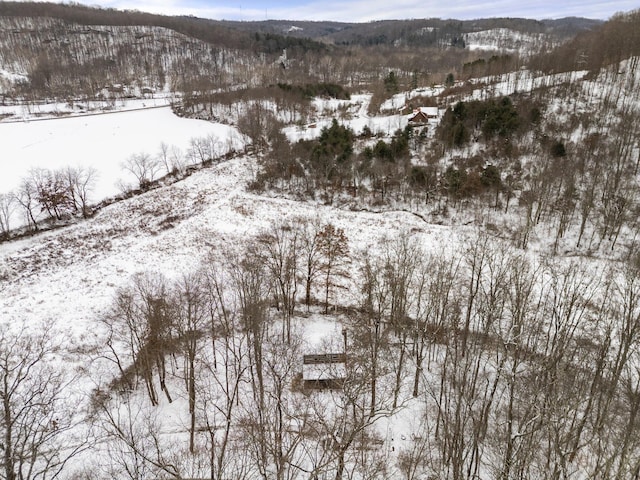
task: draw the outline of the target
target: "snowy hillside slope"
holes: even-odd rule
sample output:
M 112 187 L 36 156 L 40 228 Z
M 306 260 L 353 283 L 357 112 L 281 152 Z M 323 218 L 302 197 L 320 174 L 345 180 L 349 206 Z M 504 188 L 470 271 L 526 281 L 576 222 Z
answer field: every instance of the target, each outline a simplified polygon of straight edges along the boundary
M 211 76 L 214 71 L 217 82 L 226 83 L 239 73 L 242 64 L 255 64 L 256 60 L 244 52 L 213 46 L 208 43 L 163 27 L 153 26 L 142 26 L 82 25 L 51 18 L 0 17 L 0 69 L 4 72 L 0 77 L 0 94 L 13 91 L 25 78 L 29 78 L 35 88 L 45 88 L 53 94 L 63 96 L 65 89 L 78 95 L 82 93 L 94 95 L 103 89 L 120 90 L 124 85 L 131 90 L 131 94 L 140 95 L 142 91 L 166 91 L 182 79 L 174 78 L 175 72 L 189 71 L 189 75 L 207 74 Z
M 243 187 L 256 170 L 253 159 L 245 158 L 223 163 L 213 169 L 204 169 L 183 181 L 110 206 L 93 219 L 30 239 L 0 244 L 3 277 L 11 282 L 3 283 L 5 308 L 11 307 L 8 299 L 22 290 L 21 282 L 29 282 L 44 275 L 73 266 L 80 261 L 79 270 L 87 270 L 94 260 L 101 261 L 115 253 L 124 252 L 139 240 L 142 244 L 134 247 L 152 256 L 147 261 L 142 256 L 129 263 L 120 260 L 121 270 L 112 268 L 111 285 L 118 285 L 114 278 L 125 278 L 141 265 L 162 265 L 162 270 L 173 271 L 186 259 L 193 260 L 197 245 L 235 245 L 238 239 L 269 225 L 275 220 L 300 214 L 310 216 L 318 214 L 341 219 L 338 224 L 354 237 L 362 239 L 363 247 L 389 229 L 388 221 L 398 230 L 407 229 L 428 230 L 431 234 L 449 232 L 449 227 L 430 226 L 408 213 L 356 214 L 334 208 L 254 195 L 245 192 Z M 603 72 L 598 78 L 583 80 L 586 72 L 548 76 L 536 76 L 524 70 L 496 79 L 479 80 L 480 88 L 466 99 L 481 98 L 486 95 L 505 95 L 569 82 L 584 85 L 584 92 L 596 92 L 604 102 L 613 95 L 602 87 L 611 73 Z M 356 132 L 364 125 L 391 130 L 403 126 L 402 119 L 389 117 L 355 119 L 347 122 Z M 624 76 L 623 86 L 628 95 L 637 92 L 638 81 L 637 59 L 630 59 L 621 63 L 618 74 Z M 368 96 L 355 96 L 352 103 L 361 111 L 366 104 Z M 294 141 L 304 136 L 296 133 L 297 127 L 289 127 L 286 131 Z M 318 102 L 317 109 L 335 108 L 336 103 Z M 303 138 L 315 138 L 319 133 L 320 127 L 309 131 Z M 59 308 L 66 308 L 64 303 L 50 311 L 60 313 Z M 80 295 L 86 301 L 93 295 Z M 15 314 L 20 311 L 20 305 L 15 305 Z M 362 236 L 371 227 L 371 235 Z M 626 98 L 624 94 L 617 94 L 620 99 Z M 42 289 L 43 299 L 48 291 Z M 81 286 L 83 281 L 73 282 Z M 177 254 L 178 260 L 171 259 Z
M 105 389 L 118 372 L 114 364 L 106 359 L 105 347 L 111 340 L 102 320 L 113 305 L 118 290 L 131 284 L 133 276 L 144 272 L 158 273 L 174 281 L 206 265 L 224 264 L 243 252 L 249 240 L 277 225 L 301 217 L 328 222 L 343 230 L 349 241 L 351 278 L 336 300 L 341 307 L 356 307 L 362 297 L 360 271 L 367 263 L 385 256 L 384 239 L 394 239 L 406 232 L 428 255 L 443 259 L 456 252 L 466 255 L 479 245 L 475 226 L 438 226 L 408 212 L 388 210 L 383 212 L 357 211 L 250 193 L 246 187 L 257 169 L 254 157 L 238 157 L 195 172 L 184 180 L 108 206 L 91 219 L 28 239 L 0 244 L 0 308 L 2 323 L 19 329 L 23 322 L 51 325 L 61 344 L 57 359 L 64 358 L 66 370 L 75 372 L 73 392 L 85 400 L 78 414 L 91 413 L 87 403 L 95 402 L 96 386 Z M 111 401 L 120 422 L 133 420 L 140 441 L 158 437 L 163 462 L 176 450 L 184 453 L 172 463 L 182 475 L 203 475 L 201 468 L 188 462 L 201 458 L 186 453 L 184 445 L 188 444 L 188 400 L 180 377 L 182 358 L 173 357 L 169 383 L 174 402 L 161 401 L 157 407 L 150 406 L 142 388 L 113 394 Z M 367 455 L 385 459 L 387 471 L 399 475 L 402 457 L 429 439 L 431 426 L 422 416 L 431 392 L 441 383 L 437 373 L 427 372 L 422 381 L 428 390 L 417 398 L 402 394 L 398 411 L 375 413 L 366 437 L 354 444 L 355 452 L 365 444 Z M 336 349 L 345 325 L 356 330 L 359 316 L 304 314 L 302 305 L 294 318 L 294 334 L 303 343 L 294 351 L 323 352 L 322 348 Z M 109 434 L 69 463 L 68 473 L 117 468 L 102 475 L 119 476 L 117 449 L 123 439 Z M 338 393 L 331 392 L 291 397 L 307 401 L 292 409 L 287 421 L 296 422 L 319 413 L 320 424 L 337 414 L 328 412 L 345 399 Z M 234 414 L 230 459 L 242 458 L 244 419 L 250 416 L 254 401 L 246 383 L 241 390 L 239 412 Z M 386 372 L 379 385 L 382 404 L 387 406 L 393 396 L 391 371 Z M 272 368 L 293 368 L 286 378 L 293 382 L 299 368 L 299 358 L 285 360 L 281 352 Z M 274 323 L 268 327 L 265 349 L 277 348 L 279 322 L 274 311 Z M 574 281 L 593 291 L 589 270 L 598 268 L 599 262 L 585 260 L 583 277 Z M 435 342 L 429 363 L 433 369 L 448 362 Z M 487 358 L 483 373 L 491 376 L 501 369 Z M 91 426 L 86 418 L 69 433 L 80 435 Z M 312 456 L 297 450 L 300 463 L 314 465 Z M 408 367 L 401 384 L 409 393 L 412 372 Z M 505 244 L 497 240 L 489 255 L 499 253 Z M 347 465 L 363 465 L 357 457 L 349 457 Z M 316 436 L 310 434 L 304 441 L 316 446 Z M 250 467 L 247 478 L 258 478 L 258 472 Z M 115 424 L 97 424 L 109 433 Z M 296 435 L 300 427 L 292 428 L 286 435 Z M 498 268 L 491 256 L 483 260 Z M 482 471 L 490 472 L 488 464 L 483 464 Z M 583 329 L 594 328 L 589 322 Z M 199 382 L 207 378 L 200 373 Z
M 299 216 L 332 220 L 354 240 L 354 252 L 363 251 L 387 233 L 408 230 L 419 231 L 427 246 L 435 246 L 450 236 L 450 228 L 427 224 L 407 212 L 369 213 L 351 212 L 283 199 L 258 196 L 246 192 L 245 187 L 255 168 L 255 159 L 245 157 L 223 162 L 214 167 L 201 170 L 182 181 L 109 206 L 87 221 L 29 239 L 0 244 L 0 263 L 3 267 L 2 296 L 2 311 L 11 319 L 20 318 L 24 307 L 19 299 L 44 308 L 27 309 L 37 319 L 65 318 L 64 323 L 82 331 L 96 319 L 104 305 L 99 299 L 108 300 L 116 287 L 127 282 L 131 275 L 147 268 L 162 271 L 174 277 L 191 269 L 211 252 L 216 256 L 222 256 L 225 250 L 240 248 L 244 240 L 275 223 Z M 87 308 L 77 308 L 68 301 L 78 301 Z
M 560 44 L 550 36 L 542 33 L 538 34 L 520 32 L 506 28 L 495 28 L 497 29 L 486 30 L 468 33 L 464 35 L 466 47 L 471 50 L 483 50 L 500 52 L 505 53 L 516 53 L 524 58 L 555 47 Z
M 89 220 L 31 238 L 0 244 L 0 308 L 2 325 L 20 326 L 25 321 L 32 325 L 49 324 L 63 345 L 60 354 L 66 358 L 66 368 L 79 371 L 73 389 L 85 397 L 90 395 L 97 384 L 107 383 L 118 372 L 98 357 L 88 365 L 85 351 L 96 355 L 107 340 L 107 333 L 100 321 L 112 303 L 117 289 L 129 284 L 133 275 L 143 272 L 157 272 L 175 280 L 213 261 L 223 261 L 235 252 L 241 253 L 247 240 L 276 224 L 300 217 L 330 222 L 343 229 L 351 243 L 352 256 L 359 264 L 381 239 L 397 232 L 412 231 L 429 251 L 459 240 L 461 231 L 453 238 L 451 228 L 431 225 L 406 212 L 369 213 L 347 211 L 284 199 L 258 196 L 247 192 L 245 187 L 255 169 L 255 158 L 241 157 L 199 171 L 182 181 L 106 207 Z M 336 328 L 333 321 L 321 318 L 305 326 L 307 349 L 328 340 L 324 337 Z M 179 395 L 174 405 L 165 405 L 161 411 L 167 420 L 166 428 L 184 432 L 184 400 Z M 340 303 L 348 305 L 357 301 L 358 291 L 346 290 Z M 72 471 L 94 463 L 95 457 L 79 458 Z M 145 400 L 141 396 L 139 407 L 146 411 Z

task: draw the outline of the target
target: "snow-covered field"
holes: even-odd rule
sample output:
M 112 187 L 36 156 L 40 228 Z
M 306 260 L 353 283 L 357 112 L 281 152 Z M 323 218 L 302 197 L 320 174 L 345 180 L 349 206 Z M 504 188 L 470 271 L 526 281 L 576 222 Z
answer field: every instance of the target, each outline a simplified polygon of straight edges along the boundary
M 382 103 L 381 108 L 382 111 L 392 111 L 394 112 L 404 107 L 408 102 L 410 100 L 417 97 L 436 97 L 445 91 L 445 87 L 442 85 L 435 85 L 431 87 L 422 87 L 406 92 L 399 93 L 394 95 L 389 99 Z
M 121 183 L 132 185 L 134 178 L 122 168 L 122 162 L 132 155 L 142 153 L 154 156 L 159 153 L 161 142 L 170 147 L 171 154 L 186 155 L 192 139 L 214 137 L 219 148 L 219 154 L 224 154 L 231 148 L 241 150 L 245 141 L 236 128 L 227 125 L 177 117 L 162 97 L 155 100 L 129 100 L 116 106 L 116 110 L 90 114 L 64 104 L 48 104 L 31 107 L 27 110 L 25 106 L 0 106 L 0 113 L 11 113 L 22 121 L 8 120 L 0 122 L 0 134 L 3 150 L 0 163 L 4 173 L 0 178 L 0 193 L 7 193 L 16 189 L 32 168 L 56 169 L 71 166 L 94 167 L 98 173 L 98 182 L 91 198 L 96 202 L 120 192 Z M 316 99 L 314 106 L 318 120 L 313 126 L 287 126 L 284 131 L 290 141 L 316 139 L 324 127 L 330 126 L 332 119 L 342 111 L 346 113 L 339 121 L 359 134 L 367 126 L 372 132 L 390 135 L 407 125 L 408 115 L 368 116 L 367 111 L 371 94 L 352 95 L 351 101 Z M 409 98 L 425 93 L 424 88 L 409 93 Z
M 0 123 L 29 122 L 37 120 L 52 119 L 94 115 L 101 114 L 116 113 L 125 111 L 140 110 L 149 108 L 170 106 L 171 102 L 175 100 L 175 96 L 169 93 L 158 93 L 149 98 L 115 98 L 99 100 L 77 100 L 69 103 L 45 101 L 39 102 L 9 103 L 0 106 Z
M 239 144 L 241 137 L 235 128 L 199 120 L 187 119 L 176 116 L 167 105 L 163 107 L 108 113 L 86 116 L 74 116 L 51 119 L 10 123 L 0 123 L 0 137 L 2 145 L 0 164 L 3 174 L 0 178 L 0 194 L 15 190 L 32 168 L 56 169 L 71 166 L 95 167 L 99 177 L 92 199 L 97 200 L 119 193 L 119 184 L 121 180 L 128 184 L 134 179 L 122 170 L 122 162 L 134 154 L 145 153 L 154 156 L 159 152 L 161 142 L 173 147 L 184 155 L 188 149 L 191 139 L 212 136 L 218 138 L 221 149 L 228 147 L 230 138 Z

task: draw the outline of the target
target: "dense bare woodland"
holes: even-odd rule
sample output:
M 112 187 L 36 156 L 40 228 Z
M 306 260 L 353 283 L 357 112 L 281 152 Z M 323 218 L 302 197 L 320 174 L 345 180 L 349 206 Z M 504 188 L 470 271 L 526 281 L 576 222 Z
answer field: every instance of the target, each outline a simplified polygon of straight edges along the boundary
M 140 152 L 122 160 L 122 169 L 134 176 L 137 184 L 115 199 L 93 199 L 97 171 L 89 167 L 31 170 L 14 191 L 0 193 L 0 478 L 5 480 L 130 478 L 287 479 L 630 479 L 640 477 L 640 259 L 638 255 L 640 179 L 640 12 L 623 13 L 602 24 L 579 19 L 543 23 L 521 20 L 375 22 L 371 25 L 304 24 L 286 34 L 288 22 L 237 24 L 58 5 L 2 2 L 0 6 L 0 100 L 7 109 L 0 121 L 13 121 L 15 105 L 104 103 L 110 110 L 127 101 L 165 95 L 178 115 L 229 124 L 243 133 L 243 149 L 224 138 L 194 138 L 187 153 L 163 143 L 157 152 Z M 406 122 L 406 115 L 425 107 L 437 107 L 430 121 Z

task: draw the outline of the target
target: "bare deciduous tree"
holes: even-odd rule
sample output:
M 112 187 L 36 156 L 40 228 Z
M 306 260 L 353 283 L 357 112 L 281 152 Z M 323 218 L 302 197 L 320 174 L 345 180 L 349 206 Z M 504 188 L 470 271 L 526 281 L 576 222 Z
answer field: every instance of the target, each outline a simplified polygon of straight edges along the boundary
M 169 157 L 171 164 L 172 171 L 175 170 L 179 172 L 184 172 L 185 168 L 185 159 L 183 153 L 179 147 L 172 145 L 169 152 Z
M 157 372 L 160 387 L 170 403 L 172 399 L 166 383 L 166 354 L 172 341 L 173 306 L 171 301 L 168 287 L 164 276 L 148 273 L 135 275 L 131 286 L 121 289 L 117 292 L 111 310 L 102 318 L 102 322 L 107 328 L 109 333 L 107 342 L 108 356 L 118 365 L 124 389 L 134 388 L 139 378 L 143 380 L 153 406 L 159 402 L 154 379 L 154 372 Z
M 6 480 L 38 480 L 53 479 L 61 475 L 69 460 L 88 447 L 89 443 L 81 442 L 75 443 L 71 431 L 77 419 L 74 411 L 77 407 L 67 390 L 75 378 L 60 366 L 59 351 L 50 326 L 2 325 L 0 329 L 0 426 L 1 476 Z
M 36 213 L 37 203 L 37 192 L 33 181 L 29 179 L 23 179 L 16 192 L 15 193 L 14 197 L 19 205 L 23 210 L 26 222 L 28 227 L 38 231 L 38 229 L 36 218 L 37 212 Z
M 193 165 L 207 163 L 219 158 L 223 143 L 218 137 L 213 134 L 202 137 L 198 137 L 190 139 L 190 144 L 187 156 Z
M 276 306 L 283 314 L 283 322 L 282 337 L 283 341 L 289 342 L 291 337 L 291 319 L 294 313 L 298 282 L 296 277 L 297 273 L 298 252 L 299 244 L 298 233 L 292 225 L 275 225 L 269 230 L 261 234 L 257 237 L 255 246 L 257 258 L 263 263 L 274 286 L 273 290 L 275 294 Z
M 240 406 L 241 385 L 248 380 L 246 375 L 250 367 L 248 359 L 249 352 L 246 338 L 242 333 L 241 320 L 237 310 L 238 304 L 234 293 L 223 270 L 210 269 L 206 272 L 205 281 L 209 310 L 209 327 L 207 332 L 210 337 L 211 349 L 199 356 L 200 374 L 197 379 L 199 389 L 197 411 L 201 424 L 200 428 L 207 434 L 204 445 L 209 457 L 209 474 L 211 479 L 220 480 L 231 477 L 241 479 L 254 469 L 244 455 L 250 455 L 250 448 L 244 437 L 238 438 L 235 431 L 240 416 L 237 412 Z
M 133 175 L 137 181 L 140 188 L 144 189 L 149 187 L 150 183 L 156 179 L 162 168 L 162 163 L 156 158 L 146 153 L 138 153 L 130 156 L 121 164 L 122 168 Z
M 349 257 L 349 252 L 348 239 L 345 234 L 343 229 L 337 228 L 331 224 L 326 224 L 318 234 L 318 246 L 321 257 L 320 269 L 324 278 L 325 302 L 325 314 L 328 313 L 330 295 L 333 289 L 339 286 L 338 279 L 349 278 L 349 274 L 346 268 Z
M 128 396 L 136 394 L 129 392 L 122 392 L 110 398 L 102 398 L 96 405 L 107 455 L 102 466 L 109 474 L 131 480 L 143 480 L 161 475 L 170 478 L 178 479 L 182 478 L 179 469 L 172 461 L 170 454 L 171 449 L 160 433 L 161 424 L 157 411 L 150 410 L 139 402 L 132 401 Z
M 67 167 L 64 171 L 64 178 L 65 176 L 68 191 L 76 211 L 80 211 L 85 219 L 90 213 L 89 202 L 91 194 L 95 188 L 98 177 L 98 173 L 96 169 L 92 167 L 77 166 L 79 167 Z
M 15 199 L 12 193 L 4 193 L 0 195 L 0 235 L 7 237 L 10 230 L 10 222 L 13 211 Z
M 60 220 L 71 212 L 73 205 L 71 194 L 66 181 L 64 172 L 60 170 L 53 171 L 39 168 L 30 170 L 29 175 L 35 188 L 36 195 L 36 199 L 40 206 L 41 211 L 46 211 L 50 218 Z
M 300 249 L 302 257 L 301 268 L 305 284 L 305 302 L 308 310 L 311 302 L 311 290 L 314 282 L 320 274 L 320 264 L 321 254 L 319 240 L 319 233 L 321 229 L 319 218 L 314 221 L 301 220 L 301 242 Z
M 251 104 L 248 109 L 238 121 L 238 129 L 250 138 L 252 147 L 256 153 L 261 154 L 268 146 L 272 131 L 278 130 L 278 123 L 272 112 L 266 109 L 264 105 L 259 101 Z
M 157 156 L 159 161 L 161 162 L 164 167 L 166 173 L 169 174 L 173 170 L 173 166 L 171 165 L 170 156 L 170 147 L 166 142 L 161 142 L 159 148 Z
M 183 275 L 174 288 L 174 310 L 175 317 L 174 321 L 184 356 L 186 390 L 188 394 L 189 414 L 189 451 L 193 454 L 195 450 L 196 418 L 196 359 L 201 349 L 200 340 L 207 330 L 207 304 L 206 291 L 204 287 L 203 278 L 197 274 Z
M 434 357 L 434 348 L 447 334 L 450 325 L 458 323 L 454 318 L 460 315 L 459 301 L 456 297 L 456 284 L 458 280 L 460 260 L 452 255 L 442 254 L 428 257 L 418 267 L 415 291 L 415 300 L 414 350 L 416 371 L 414 377 L 413 396 L 417 398 L 423 372 L 425 359 Z
M 299 394 L 295 395 L 289 390 L 297 371 L 296 366 L 300 354 L 301 338 L 293 335 L 287 344 L 274 337 L 265 340 L 264 355 L 265 381 L 268 386 L 268 393 L 265 397 L 265 408 L 261 411 L 252 405 L 245 405 L 243 419 L 243 430 L 249 438 L 255 462 L 264 478 L 281 480 L 292 479 L 297 476 L 302 453 L 301 449 L 309 407 L 308 399 Z

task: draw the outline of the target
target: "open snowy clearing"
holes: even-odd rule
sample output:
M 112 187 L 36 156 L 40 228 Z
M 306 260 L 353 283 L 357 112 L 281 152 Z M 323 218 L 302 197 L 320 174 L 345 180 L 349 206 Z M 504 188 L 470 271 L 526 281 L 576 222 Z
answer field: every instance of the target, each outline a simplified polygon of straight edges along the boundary
M 110 300 L 116 288 L 127 283 L 133 274 L 146 270 L 159 271 L 172 278 L 191 271 L 210 254 L 219 259 L 243 246 L 247 239 L 274 224 L 302 216 L 321 219 L 345 230 L 354 257 L 362 257 L 374 248 L 380 239 L 395 232 L 408 231 L 420 236 L 427 250 L 436 249 L 453 241 L 451 228 L 428 224 L 408 212 L 351 212 L 332 207 L 256 195 L 246 192 L 244 187 L 255 169 L 254 159 L 245 157 L 231 160 L 198 172 L 182 181 L 112 205 L 100 211 L 94 218 L 28 239 L 0 244 L 0 280 L 1 289 L 0 308 L 5 319 L 10 321 L 27 315 L 35 320 L 54 321 L 64 328 L 74 328 L 80 333 L 88 331 Z M 358 292 L 344 292 L 348 296 Z
M 0 194 L 16 189 L 32 168 L 56 169 L 71 166 L 94 167 L 98 173 L 98 180 L 92 197 L 97 200 L 119 193 L 119 182 L 132 183 L 134 178 L 122 170 L 122 162 L 131 155 L 141 153 L 156 155 L 162 142 L 177 149 L 184 154 L 188 148 L 191 139 L 212 136 L 218 138 L 222 155 L 228 147 L 231 138 L 235 145 L 240 146 L 242 139 L 236 129 L 225 125 L 178 117 L 172 112 L 170 107 L 157 108 L 78 117 L 65 117 L 56 119 L 11 123 L 0 123 L 0 135 L 4 152 L 0 158 L 3 174 L 0 178 Z

